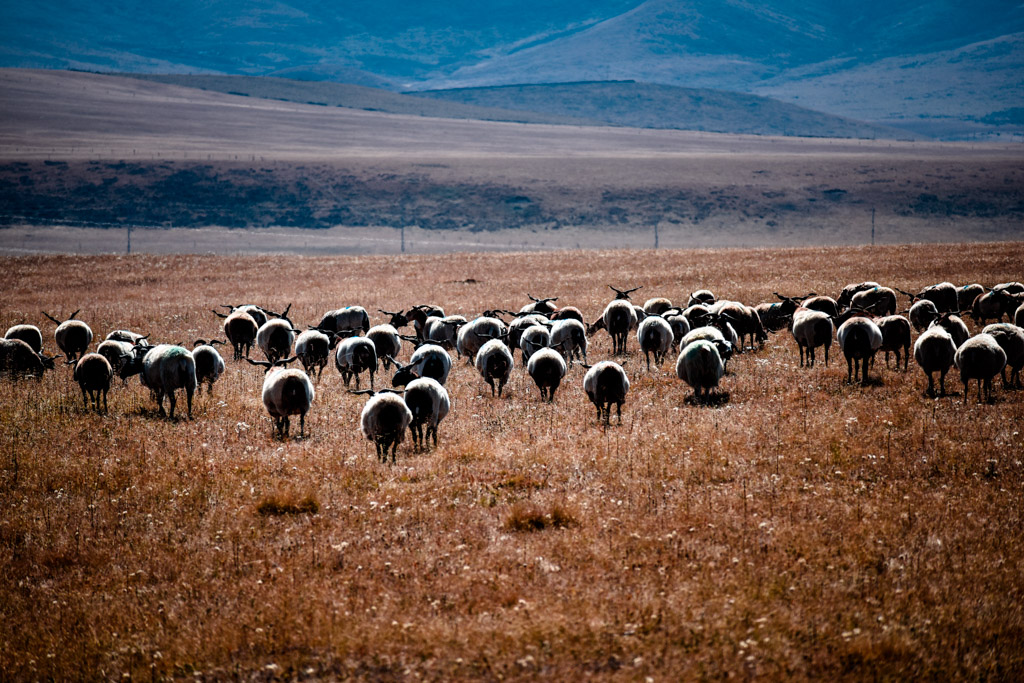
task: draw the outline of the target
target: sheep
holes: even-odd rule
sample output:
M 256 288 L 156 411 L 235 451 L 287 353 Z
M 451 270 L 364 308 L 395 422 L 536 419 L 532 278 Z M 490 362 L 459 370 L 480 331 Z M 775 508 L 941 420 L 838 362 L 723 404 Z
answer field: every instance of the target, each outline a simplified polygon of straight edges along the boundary
M 406 387 L 404 401 L 410 412 L 412 418 L 409 427 L 415 448 L 424 449 L 432 434 L 434 447 L 438 445 L 438 425 L 448 415 L 450 408 L 450 399 L 446 388 L 435 380 L 428 377 L 412 380 Z
M 835 330 L 831 317 L 824 312 L 810 309 L 802 306 L 794 312 L 791 332 L 798 345 L 800 354 L 800 367 L 804 367 L 805 361 L 805 351 L 807 356 L 807 367 L 813 367 L 815 360 L 815 349 L 823 345 L 825 356 L 825 364 L 828 368 L 829 360 L 829 352 Z
M 716 303 L 716 297 L 710 290 L 704 289 L 691 293 L 688 300 L 687 307 L 698 305 L 710 306 Z
M 260 326 L 252 315 L 248 312 L 240 308 L 234 310 L 228 315 L 222 314 L 215 310 L 210 310 L 216 315 L 224 319 L 223 327 L 225 335 L 233 348 L 233 359 L 237 361 L 243 358 L 248 359 L 252 346 L 255 341 Z
M 1013 294 L 1006 289 L 994 289 L 977 297 L 972 304 L 971 313 L 976 323 L 983 325 L 991 318 L 999 322 L 1005 314 L 1010 320 L 1013 316 L 1015 311 L 1024 299 L 1024 295 Z
M 962 286 L 957 291 L 957 306 L 955 310 L 960 311 L 964 311 L 971 310 L 974 301 L 980 296 L 986 292 L 986 288 L 983 285 L 975 283 Z
M 537 348 L 527 361 L 527 372 L 534 381 L 540 392 L 542 401 L 553 402 L 555 393 L 567 371 L 567 366 L 564 358 L 554 348 Z
M 123 329 L 119 329 L 110 332 L 105 338 L 105 340 L 124 342 L 134 345 L 141 341 L 148 339 L 149 335 L 143 335 L 139 333 Z
M 547 348 L 551 346 L 551 334 L 546 327 L 539 325 L 533 325 L 522 333 L 520 341 L 520 347 L 523 363 L 528 362 L 530 358 L 536 350 L 543 348 Z
M 694 400 L 700 402 L 709 400 L 711 389 L 717 388 L 721 378 L 725 373 L 725 367 L 715 344 L 711 341 L 699 339 L 686 345 L 679 354 L 676 364 L 676 376 L 692 387 L 694 391 Z
M 940 313 L 945 312 L 954 312 L 960 310 L 958 298 L 958 291 L 954 284 L 949 282 L 943 282 L 925 287 L 916 297 L 922 300 L 929 300 L 933 302 Z
M 503 321 L 486 313 L 494 313 L 488 310 L 484 315 L 480 316 L 460 327 L 457 334 L 456 347 L 459 357 L 465 356 L 468 362 L 472 362 L 481 348 L 489 339 L 507 337 L 508 329 Z
M 584 391 L 597 409 L 597 415 L 599 422 L 603 416 L 606 426 L 610 421 L 610 410 L 612 404 L 616 404 L 618 421 L 621 426 L 621 406 L 625 402 L 630 384 L 625 372 L 620 365 L 612 361 L 602 361 L 592 366 L 583 365 L 587 370 L 583 380 Z
M 551 327 L 550 342 L 551 348 L 558 350 L 563 356 L 567 362 L 574 359 L 582 359 L 584 363 L 587 362 L 588 339 L 585 326 L 583 322 L 574 318 L 555 320 Z
M 498 381 L 497 394 L 500 398 L 504 386 L 511 374 L 514 364 L 511 352 L 505 344 L 499 339 L 491 339 L 480 348 L 475 358 L 475 366 L 480 374 L 491 388 L 493 397 L 495 390 L 495 381 Z
M 424 328 L 423 340 L 431 342 L 448 349 L 455 349 L 460 328 L 468 323 L 466 318 L 460 315 L 451 315 L 453 316 L 427 318 Z
M 776 332 L 791 325 L 792 316 L 796 309 L 801 306 L 801 302 L 815 295 L 811 293 L 803 297 L 788 297 L 775 292 L 774 296 L 781 300 L 777 303 L 763 303 L 756 305 L 754 308 L 765 331 Z
M 422 377 L 432 378 L 442 385 L 445 385 L 452 366 L 451 357 L 445 349 L 435 344 L 423 344 L 416 349 L 412 355 L 408 365 L 403 366 L 392 359 L 398 370 L 391 381 L 393 386 L 405 386 L 415 379 Z
M 899 315 L 893 315 L 880 318 L 875 321 L 882 334 L 882 344 L 879 350 L 884 351 L 887 368 L 889 364 L 889 352 L 895 352 L 896 367 L 898 370 L 902 351 L 903 357 L 904 370 L 906 372 L 909 360 L 911 341 L 911 323 L 906 317 Z
M 925 299 L 921 299 L 914 303 L 909 310 L 909 318 L 915 330 L 919 333 L 928 328 L 932 321 L 939 317 L 939 312 L 936 306 L 932 301 Z
M 914 357 L 916 362 L 922 369 L 928 378 L 927 394 L 935 397 L 933 373 L 940 372 L 940 388 L 942 397 L 946 395 L 944 383 L 947 372 L 953 364 L 955 355 L 957 350 L 951 335 L 943 327 L 931 327 L 919 336 L 914 346 Z
M 970 336 L 966 323 L 956 315 L 948 313 L 944 313 L 929 324 L 929 328 L 936 327 L 942 327 L 950 333 L 958 349 Z
M 629 289 L 620 289 L 610 285 L 608 285 L 609 288 L 616 292 L 615 300 L 623 300 L 630 301 L 631 299 L 630 294 L 644 287 L 640 286 Z
M 324 368 L 327 364 L 332 350 L 337 346 L 339 336 L 332 332 L 324 332 L 316 328 L 312 328 L 300 333 L 295 342 L 295 354 L 303 365 L 305 372 L 312 377 L 315 371 L 317 383 L 320 379 Z
M 223 341 L 214 339 L 209 341 L 198 339 L 193 343 L 192 355 L 195 364 L 196 380 L 200 390 L 203 382 L 207 383 L 208 395 L 212 393 L 213 384 L 225 370 L 224 360 L 216 349 L 215 345 L 224 345 Z
M 299 332 L 293 326 L 287 315 L 292 305 L 290 303 L 282 314 L 272 314 L 277 316 L 268 320 L 257 330 L 256 339 L 257 344 L 263 352 L 267 360 L 273 364 L 279 359 L 289 356 L 296 336 Z
M 679 349 L 681 338 L 687 334 L 691 328 L 688 320 L 682 314 L 681 310 L 676 307 L 666 311 L 663 316 L 670 326 L 673 333 L 673 348 Z
M 878 282 L 869 281 L 860 283 L 852 284 L 845 286 L 835 301 L 838 307 L 841 309 L 850 307 L 854 294 L 874 288 L 882 287 Z
M 378 359 L 383 359 L 385 369 L 390 369 L 392 362 L 391 358 L 397 358 L 401 350 L 401 340 L 396 328 L 390 324 L 381 324 L 373 327 L 366 331 L 366 337 L 373 342 Z
M 106 339 L 97 346 L 96 352 L 105 357 L 112 367 L 113 372 L 119 373 L 123 364 L 130 359 L 135 344 L 125 341 L 121 341 L 110 339 Z
M 382 309 L 378 309 L 379 312 L 389 317 L 388 324 L 397 330 L 410 324 L 410 318 L 402 311 L 392 312 Z
M 1007 282 L 995 285 L 992 289 L 994 291 L 1000 291 L 1015 295 L 1020 294 L 1024 294 L 1024 284 L 1017 282 Z
M 62 357 L 61 355 L 51 356 L 35 352 L 28 343 L 20 339 L 6 339 L 0 339 L 0 372 L 16 377 L 30 375 L 41 379 L 46 369 L 54 369 L 56 360 Z
M 672 347 L 674 337 L 672 329 L 668 322 L 659 315 L 652 315 L 641 321 L 637 334 L 637 338 L 641 349 L 644 353 L 648 372 L 650 371 L 650 358 L 653 353 L 656 366 L 661 366 L 664 361 L 665 356 Z
M 633 307 L 636 318 L 630 328 L 630 331 L 637 329 L 639 322 L 645 319 L 648 315 L 643 308 L 639 306 L 634 304 Z
M 982 389 L 984 385 L 986 401 L 992 402 L 992 378 L 1001 373 L 1005 367 L 1007 360 L 1006 354 L 995 338 L 989 334 L 982 333 L 969 339 L 959 346 L 954 357 L 954 362 L 960 372 L 961 380 L 964 386 L 964 400 L 966 404 L 969 380 L 978 380 L 978 401 L 982 402 Z
M 229 314 L 225 315 L 214 311 L 219 317 L 224 318 L 230 317 L 230 313 L 239 312 L 244 313 L 252 318 L 256 324 L 257 328 L 266 323 L 269 318 L 276 317 L 272 314 L 268 315 L 268 311 L 262 307 L 252 304 L 247 304 L 238 306 L 232 305 L 220 305 L 223 307 L 229 309 Z
M 9 339 L 19 339 L 26 342 L 35 353 L 39 354 L 42 350 L 42 335 L 40 329 L 34 325 L 26 324 L 19 324 L 11 327 L 6 331 L 4 338 Z
M 102 395 L 103 413 L 107 413 L 107 395 L 114 372 L 110 363 L 104 356 L 97 353 L 89 353 L 82 356 L 75 365 L 73 376 L 74 380 L 79 384 L 82 394 L 84 409 L 88 409 L 89 399 L 93 404 L 94 410 L 99 411 L 99 402 Z
M 349 306 L 326 312 L 316 327 L 321 330 L 339 333 L 345 330 L 358 330 L 365 333 L 370 327 L 368 312 L 362 306 Z
M 93 333 L 87 324 L 74 318 L 80 311 L 80 309 L 73 312 L 66 321 L 59 321 L 44 311 L 42 314 L 58 325 L 55 331 L 55 340 L 58 347 L 66 357 L 68 361 L 75 361 L 86 352 L 93 338 Z
M 285 359 L 280 359 L 274 362 L 247 359 L 249 363 L 264 368 L 265 375 L 262 391 L 262 402 L 274 422 L 274 432 L 282 438 L 288 438 L 290 429 L 290 415 L 300 415 L 300 438 L 304 436 L 304 426 L 305 418 L 315 397 L 313 383 L 305 372 L 296 368 L 286 368 L 287 364 L 296 360 L 297 356 Z
M 549 315 L 549 320 L 554 321 L 573 319 L 581 323 L 586 323 L 582 313 L 578 308 L 571 306 L 566 306 L 558 309 L 556 311 Z
M 120 373 L 123 378 L 139 373 L 143 385 L 150 389 L 158 405 L 160 414 L 165 415 L 162 398 L 166 395 L 169 399 L 169 417 L 173 420 L 176 403 L 175 389 L 184 389 L 187 399 L 187 415 L 191 419 L 192 398 L 197 384 L 194 358 L 188 350 L 180 346 L 164 344 L 150 346 L 141 344 L 134 347 L 132 358 L 123 365 Z
M 866 385 L 869 361 L 873 359 L 876 352 L 881 348 L 883 339 L 881 330 L 873 320 L 862 316 L 854 316 L 849 318 L 842 323 L 836 333 L 840 348 L 847 360 L 848 368 L 848 383 L 852 383 L 859 373 L 861 383 Z
M 587 329 L 587 335 L 592 336 L 597 329 L 606 329 L 613 340 L 613 354 L 626 354 L 628 334 L 637 324 L 636 312 L 630 303 L 621 299 L 616 299 L 609 303 L 604 310 L 600 319 Z
M 849 307 L 853 309 L 859 309 L 880 316 L 896 314 L 897 306 L 897 295 L 893 289 L 879 286 L 857 292 L 851 297 Z
M 642 308 L 646 314 L 650 314 L 663 315 L 668 310 L 673 308 L 672 302 L 667 298 L 663 297 L 657 297 L 646 300 Z
M 1005 352 L 1007 357 L 1006 366 L 1011 369 L 1009 384 L 1007 380 L 1005 367 L 1002 376 L 1004 389 L 1011 387 L 1020 388 L 1020 372 L 1024 362 L 1024 329 L 1018 326 L 1006 323 L 999 323 L 985 326 L 982 333 L 991 335 Z
M 338 343 L 335 353 L 335 364 L 344 381 L 346 388 L 354 375 L 357 389 L 359 388 L 360 378 L 360 373 L 368 371 L 370 376 L 370 388 L 374 387 L 374 376 L 378 366 L 378 360 L 375 347 L 372 341 L 365 337 L 349 337 Z
M 522 307 L 517 315 L 541 314 L 546 315 L 553 313 L 557 308 L 551 303 L 557 301 L 559 297 L 553 297 L 541 299 L 533 296 L 528 293 L 527 295 L 533 302 Z
M 751 348 L 758 344 L 762 345 L 767 339 L 767 335 L 755 309 L 738 302 L 722 302 L 720 306 L 716 304 L 717 309 L 712 309 L 712 315 L 716 314 L 733 327 L 737 335 L 737 350 L 742 353 L 744 339 L 749 335 Z
M 443 309 L 437 306 L 429 305 L 418 305 L 410 308 L 406 316 L 413 325 L 416 337 L 421 341 L 426 340 L 426 325 L 429 318 L 434 317 L 440 319 L 445 317 Z
M 1016 309 L 1014 316 L 1014 324 L 1015 326 L 1024 328 L 1024 303 Z
M 412 422 L 413 415 L 403 398 L 392 391 L 387 391 L 376 393 L 365 390 L 357 393 L 372 393 L 361 413 L 360 424 L 363 435 L 375 444 L 377 458 L 383 463 L 387 462 L 388 449 L 391 451 L 391 463 L 395 464 L 397 447 L 404 440 L 404 434 Z
M 702 304 L 694 304 L 683 310 L 681 314 L 687 321 L 690 328 L 692 329 L 708 325 L 710 318 L 710 311 L 708 307 Z
M 802 307 L 810 310 L 823 312 L 833 319 L 838 317 L 840 308 L 838 302 L 830 297 L 822 295 L 816 295 L 802 301 Z
M 535 325 L 541 325 L 546 326 L 550 324 L 547 318 L 539 314 L 528 314 L 517 316 L 508 326 L 508 344 L 514 355 L 515 349 L 520 349 L 521 353 L 520 343 L 524 332 L 531 327 Z

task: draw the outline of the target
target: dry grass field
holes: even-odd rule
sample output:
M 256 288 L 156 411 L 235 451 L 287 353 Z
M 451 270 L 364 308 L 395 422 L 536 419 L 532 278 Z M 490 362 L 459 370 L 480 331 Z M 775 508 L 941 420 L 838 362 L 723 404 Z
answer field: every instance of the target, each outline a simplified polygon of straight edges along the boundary
M 211 395 L 196 396 L 192 420 L 161 418 L 137 379 L 112 391 L 107 415 L 86 411 L 66 366 L 35 380 L 0 385 L 0 680 L 546 679 L 671 680 L 703 678 L 836 679 L 1022 679 L 1024 669 L 1024 562 L 1022 516 L 1024 393 L 997 389 L 992 405 L 958 395 L 928 400 L 922 372 L 889 370 L 880 356 L 867 386 L 850 385 L 836 346 L 830 367 L 799 368 L 794 340 L 782 332 L 759 351 L 734 357 L 717 406 L 696 407 L 669 364 L 648 374 L 631 338 L 626 366 L 632 384 L 620 425 L 600 426 L 574 368 L 551 406 L 545 403 L 519 366 L 505 397 L 494 399 L 472 367 L 456 362 L 448 385 L 454 401 L 437 449 L 416 454 L 406 441 L 394 466 L 379 464 L 357 425 L 364 398 L 348 394 L 331 366 L 319 384 L 304 439 L 277 440 L 260 400 L 261 371 L 232 360 Z M 1024 244 L 1018 243 L 778 250 L 632 251 L 338 257 L 202 256 L 38 256 L 3 259 L 3 323 L 38 323 L 52 353 L 54 326 L 39 311 L 65 316 L 76 308 L 100 338 L 115 327 L 139 330 L 160 341 L 184 342 L 220 332 L 212 306 L 253 302 L 280 310 L 290 303 L 295 324 L 316 323 L 323 311 L 358 302 L 372 312 L 431 301 L 465 315 L 527 303 L 526 294 L 556 296 L 596 317 L 615 286 L 645 286 L 638 294 L 681 299 L 700 286 L 753 305 L 775 292 L 836 294 L 845 283 L 873 279 L 909 290 L 946 279 L 957 283 L 1020 280 Z M 602 332 L 591 343 L 590 360 L 609 357 L 611 340 Z M 961 388 L 955 369 L 947 379 L 951 393 Z

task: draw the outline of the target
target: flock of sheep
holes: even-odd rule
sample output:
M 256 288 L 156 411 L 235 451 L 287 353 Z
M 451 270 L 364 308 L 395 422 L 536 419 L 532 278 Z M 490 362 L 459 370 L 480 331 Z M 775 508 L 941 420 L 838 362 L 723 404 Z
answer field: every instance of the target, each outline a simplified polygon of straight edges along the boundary
M 649 370 L 676 349 L 675 375 L 693 388 L 695 402 L 708 402 L 733 354 L 764 344 L 768 334 L 788 327 L 799 348 L 801 366 L 813 366 L 820 351 L 827 367 L 831 345 L 835 340 L 847 361 L 849 382 L 864 381 L 879 350 L 908 366 L 913 328 L 920 333 L 913 347 L 914 359 L 928 377 L 928 395 L 935 395 L 934 374 L 938 373 L 940 393 L 945 394 L 945 376 L 953 364 L 958 368 L 967 400 L 969 381 L 978 381 L 978 399 L 991 398 L 993 377 L 1002 373 L 1004 386 L 1019 386 L 1024 358 L 1024 285 L 1015 281 L 994 286 L 937 284 L 914 293 L 865 282 L 846 286 L 836 299 L 812 293 L 798 298 L 775 294 L 778 301 L 754 306 L 716 298 L 710 290 L 694 291 L 683 308 L 662 297 L 648 299 L 642 307 L 632 303 L 630 294 L 641 288 L 618 289 L 597 320 L 588 324 L 579 308 L 554 305 L 558 298 L 534 298 L 518 311 L 490 310 L 471 320 L 433 305 L 416 305 L 405 311 L 380 311 L 388 322 L 372 326 L 366 309 L 356 305 L 326 312 L 317 325 L 298 330 L 288 317 L 290 306 L 279 314 L 256 305 L 223 306 L 228 312 L 212 311 L 222 319 L 226 341 L 197 339 L 191 350 L 175 344 L 151 344 L 146 336 L 127 330 L 114 330 L 90 353 L 94 332 L 74 314 L 62 321 L 44 313 L 57 326 L 54 335 L 62 356 L 45 355 L 40 328 L 26 324 L 12 326 L 0 342 L 0 373 L 40 376 L 63 356 L 71 364 L 86 407 L 106 410 L 106 397 L 115 374 L 125 380 L 138 373 L 164 415 L 163 398 L 168 396 L 170 417 L 174 417 L 177 390 L 183 390 L 190 418 L 195 389 L 206 381 L 210 390 L 226 366 L 215 345 L 231 344 L 234 359 L 265 368 L 262 400 L 281 437 L 288 437 L 291 416 L 299 415 L 301 436 L 315 395 L 314 387 L 332 356 L 347 389 L 355 381 L 354 393 L 371 394 L 361 413 L 361 432 L 375 444 L 379 459 L 393 461 L 407 429 L 418 449 L 438 441 L 437 428 L 452 406 L 445 386 L 453 363 L 450 350 L 472 362 L 493 393 L 500 396 L 513 371 L 516 350 L 544 400 L 551 403 L 572 362 L 586 368 L 582 387 L 606 425 L 613 405 L 620 421 L 630 382 L 622 366 L 611 359 L 588 365 L 588 338 L 603 329 L 612 337 L 614 356 L 625 354 L 633 331 Z M 392 389 L 375 390 L 375 373 L 393 368 Z M 984 329 L 972 337 L 961 315 L 967 313 Z M 397 361 L 404 341 L 415 348 L 407 364 Z M 896 312 L 901 295 L 910 298 L 906 316 Z M 266 360 L 249 358 L 255 344 Z M 369 376 L 369 389 L 360 389 L 360 378 Z M 286 367 L 298 359 L 304 369 Z M 411 326 L 412 336 L 398 333 Z

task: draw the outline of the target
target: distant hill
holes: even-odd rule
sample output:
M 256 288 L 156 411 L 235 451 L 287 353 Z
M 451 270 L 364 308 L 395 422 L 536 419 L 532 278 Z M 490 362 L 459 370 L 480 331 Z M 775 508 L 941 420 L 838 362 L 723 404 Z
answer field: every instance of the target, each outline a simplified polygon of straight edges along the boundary
M 420 96 L 482 107 L 523 110 L 602 121 L 607 124 L 642 128 L 673 129 L 765 135 L 850 138 L 914 138 L 913 134 L 818 112 L 763 97 L 723 91 L 627 82 L 592 82 L 505 86 L 424 91 L 413 93 Z

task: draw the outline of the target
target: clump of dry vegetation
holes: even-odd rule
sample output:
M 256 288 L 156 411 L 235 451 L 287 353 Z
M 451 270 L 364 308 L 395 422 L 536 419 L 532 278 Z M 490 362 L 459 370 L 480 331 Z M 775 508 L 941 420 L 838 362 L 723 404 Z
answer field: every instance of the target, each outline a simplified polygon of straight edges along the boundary
M 695 407 L 669 365 L 647 373 L 630 339 L 630 391 L 621 426 L 598 425 L 575 366 L 553 404 L 543 404 L 520 366 L 502 398 L 493 398 L 471 366 L 455 362 L 448 386 L 453 402 L 438 448 L 418 453 L 406 441 L 394 466 L 380 464 L 357 427 L 362 400 L 348 394 L 333 371 L 318 384 L 305 439 L 277 440 L 260 398 L 262 371 L 233 360 L 210 394 L 196 396 L 192 420 L 161 419 L 137 379 L 111 390 L 107 415 L 84 410 L 68 368 L 0 386 L 0 679 L 147 678 L 565 679 L 571 676 L 665 680 L 730 677 L 829 679 L 1020 678 L 1024 675 L 1024 500 L 1024 393 L 997 389 L 993 405 L 955 395 L 928 399 L 924 373 L 874 366 L 871 385 L 847 384 L 845 362 L 800 369 L 794 340 L 781 332 L 759 352 L 735 356 L 721 385 L 729 400 Z M 297 325 L 318 321 L 323 311 L 357 303 L 372 311 L 430 302 L 465 315 L 526 304 L 526 291 L 579 307 L 593 320 L 609 298 L 606 282 L 644 285 L 644 293 L 679 300 L 700 287 L 752 304 L 782 293 L 835 293 L 846 283 L 872 279 L 913 292 L 930 283 L 1021 280 L 1024 244 L 1001 244 L 800 250 L 582 252 L 347 258 L 169 256 L 30 257 L 3 260 L 4 323 L 40 323 L 52 352 L 52 331 L 38 311 L 79 308 L 99 338 L 114 328 L 137 329 L 160 341 L 207 338 L 220 329 L 209 309 L 223 302 L 255 302 L 279 311 L 294 301 L 290 316 Z M 590 359 L 608 358 L 611 342 L 603 332 L 591 341 Z

